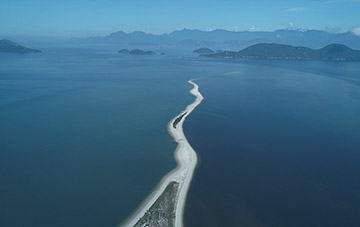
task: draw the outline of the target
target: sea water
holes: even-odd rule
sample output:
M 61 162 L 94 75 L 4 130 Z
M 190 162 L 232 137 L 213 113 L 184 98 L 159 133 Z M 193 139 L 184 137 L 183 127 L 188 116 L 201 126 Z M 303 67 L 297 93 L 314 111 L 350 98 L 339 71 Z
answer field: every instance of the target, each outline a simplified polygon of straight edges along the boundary
M 203 73 L 212 73 L 211 63 L 201 62 L 195 57 L 185 58 L 181 55 L 151 56 L 139 56 L 121 55 L 114 50 L 75 49 L 67 48 L 45 48 L 42 53 L 22 55 L 14 54 L 0 54 L 0 226 L 115 226 L 123 221 L 134 211 L 154 188 L 165 174 L 175 167 L 174 152 L 176 144 L 168 134 L 167 129 L 168 122 L 194 100 L 189 91 L 192 87 L 186 81 Z
M 193 100 L 187 79 L 203 77 L 198 83 L 205 99 L 185 121 L 185 135 L 199 156 L 199 161 L 190 190 L 185 212 L 185 223 L 189 226 L 280 225 L 285 226 L 324 225 L 355 225 L 359 223 L 359 155 L 360 122 L 359 63 L 300 61 L 223 60 L 199 58 L 188 53 L 170 52 L 164 56 L 138 56 L 120 55 L 114 50 L 47 48 L 40 54 L 20 55 L 0 54 L 0 226 L 115 226 L 128 217 L 141 203 L 166 173 L 176 166 L 173 154 L 176 144 L 167 133 L 167 123 Z
M 201 92 L 205 98 L 201 104 L 185 121 L 184 128 L 186 136 L 198 155 L 200 160 L 190 189 L 185 212 L 185 224 L 190 227 L 194 226 L 356 226 L 360 225 L 360 97 L 360 63 L 344 62 L 285 61 L 241 60 L 229 60 L 226 65 L 237 66 L 237 74 L 204 78 L 197 81 Z

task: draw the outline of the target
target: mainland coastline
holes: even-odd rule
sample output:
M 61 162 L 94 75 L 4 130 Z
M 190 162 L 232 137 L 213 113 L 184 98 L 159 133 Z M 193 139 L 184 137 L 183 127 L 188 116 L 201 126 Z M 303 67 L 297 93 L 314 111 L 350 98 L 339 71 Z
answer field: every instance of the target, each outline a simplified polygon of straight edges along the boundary
M 177 163 L 177 167 L 162 178 L 160 182 L 153 191 L 130 217 L 118 226 L 130 227 L 137 226 L 174 226 L 179 227 L 183 226 L 183 217 L 186 199 L 187 195 L 197 163 L 197 155 L 187 140 L 183 131 L 183 124 L 187 116 L 200 104 L 203 99 L 202 95 L 199 91 L 199 86 L 193 81 L 197 79 L 192 79 L 187 82 L 194 86 L 189 92 L 196 97 L 193 103 L 189 104 L 185 109 L 168 123 L 168 132 L 178 144 L 175 151 L 175 158 Z M 169 217 L 159 217 L 159 213 L 163 213 L 164 205 L 168 213 L 169 209 L 173 211 L 173 215 L 171 214 L 165 215 Z M 165 198 L 170 195 L 175 195 L 175 198 Z

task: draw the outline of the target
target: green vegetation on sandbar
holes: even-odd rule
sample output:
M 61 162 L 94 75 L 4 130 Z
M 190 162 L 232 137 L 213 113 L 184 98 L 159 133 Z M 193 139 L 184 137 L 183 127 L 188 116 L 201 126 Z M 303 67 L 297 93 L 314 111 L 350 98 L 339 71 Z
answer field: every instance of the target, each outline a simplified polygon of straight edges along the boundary
M 177 125 L 187 113 L 186 111 L 185 113 L 184 113 L 174 120 L 176 121 L 173 122 L 173 126 L 175 129 Z
M 145 214 L 134 226 L 135 227 L 147 226 L 148 227 L 173 227 L 175 224 L 176 202 L 177 203 L 176 197 L 179 187 L 179 183 L 173 181 L 169 183 L 164 191 L 155 202 L 149 209 Z

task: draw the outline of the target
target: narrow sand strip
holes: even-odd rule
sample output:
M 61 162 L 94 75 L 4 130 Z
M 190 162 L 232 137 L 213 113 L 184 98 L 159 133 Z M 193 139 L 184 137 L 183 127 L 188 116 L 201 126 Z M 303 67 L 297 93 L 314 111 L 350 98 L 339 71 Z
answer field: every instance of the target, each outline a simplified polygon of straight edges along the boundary
M 170 182 L 174 181 L 179 183 L 179 189 L 177 197 L 176 209 L 175 226 L 178 227 L 183 227 L 183 216 L 187 194 L 188 192 L 193 175 L 197 162 L 197 157 L 195 151 L 188 142 L 183 131 L 183 123 L 188 115 L 200 104 L 203 99 L 203 97 L 199 91 L 199 88 L 197 84 L 193 82 L 195 79 L 187 81 L 195 87 L 189 91 L 196 97 L 195 101 L 186 107 L 187 108 L 170 121 L 168 125 L 168 132 L 178 144 L 178 145 L 175 151 L 175 158 L 177 163 L 177 167 L 166 175 L 160 182 L 155 189 L 146 199 L 132 216 L 119 226 L 127 226 L 131 227 L 134 226 L 158 198 L 162 194 L 166 187 Z M 184 114 L 186 113 L 176 125 L 176 127 L 172 126 L 177 118 Z

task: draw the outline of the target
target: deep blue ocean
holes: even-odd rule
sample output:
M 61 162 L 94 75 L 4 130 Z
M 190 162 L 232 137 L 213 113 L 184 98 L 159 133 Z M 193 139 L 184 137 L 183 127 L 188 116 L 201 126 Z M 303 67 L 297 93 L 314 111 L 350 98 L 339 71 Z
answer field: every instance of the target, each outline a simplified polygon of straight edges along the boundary
M 170 51 L 164 56 L 127 56 L 108 50 L 57 48 L 44 48 L 43 53 L 26 55 L 0 54 L 0 226 L 116 226 L 132 213 L 168 171 L 175 167 L 174 152 L 176 145 L 167 132 L 167 122 L 194 100 L 187 80 L 196 77 L 205 77 L 197 82 L 205 99 L 185 121 L 185 134 L 200 158 L 190 190 L 185 213 L 185 224 L 191 226 L 359 226 L 360 200 L 360 148 L 360 67 L 359 63 L 294 61 L 219 60 L 199 58 L 192 54 Z
M 234 60 L 228 63 L 237 66 L 238 74 L 205 78 L 198 81 L 201 93 L 206 97 L 203 102 L 187 119 L 184 124 L 185 134 L 200 158 L 190 190 L 185 213 L 185 224 L 190 227 L 201 226 L 360 226 L 360 63 L 341 62 Z

